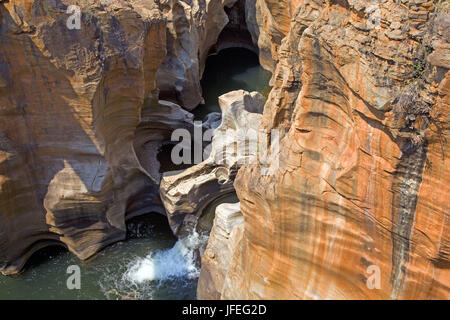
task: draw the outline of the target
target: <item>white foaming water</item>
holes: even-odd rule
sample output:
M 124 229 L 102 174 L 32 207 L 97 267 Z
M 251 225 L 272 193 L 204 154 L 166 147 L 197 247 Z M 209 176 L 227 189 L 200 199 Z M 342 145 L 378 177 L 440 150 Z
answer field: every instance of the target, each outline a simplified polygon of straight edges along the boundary
M 199 249 L 207 242 L 207 236 L 202 236 L 197 233 L 191 235 L 178 241 L 174 247 L 168 250 L 162 250 L 149 254 L 146 258 L 140 259 L 133 263 L 126 273 L 125 278 L 134 283 L 140 284 L 149 281 L 157 281 L 172 280 L 178 278 L 185 278 L 192 279 L 198 277 L 199 273 L 199 269 L 196 264 L 196 256 L 195 251 Z

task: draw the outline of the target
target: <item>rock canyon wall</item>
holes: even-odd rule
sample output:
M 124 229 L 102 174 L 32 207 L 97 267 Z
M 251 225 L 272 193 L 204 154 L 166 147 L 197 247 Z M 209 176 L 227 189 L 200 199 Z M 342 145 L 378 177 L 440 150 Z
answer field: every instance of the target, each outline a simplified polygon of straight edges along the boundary
M 142 213 L 157 212 L 166 213 L 159 196 L 160 173 L 157 152 L 162 143 L 169 141 L 173 130 L 180 128 L 193 129 L 193 117 L 174 102 L 189 110 L 200 103 L 202 94 L 199 81 L 208 52 L 229 20 L 223 6 L 233 6 L 235 1 L 208 0 L 180 1 L 142 1 L 52 0 L 0 1 L 0 269 L 5 275 L 19 272 L 29 257 L 40 248 L 54 244 L 64 245 L 81 259 L 88 258 L 107 245 L 126 238 L 125 220 Z M 77 14 L 75 4 L 79 7 L 80 28 L 67 28 L 69 18 Z
M 260 165 L 246 166 L 239 171 L 235 185 L 240 201 L 240 210 L 233 207 L 218 210 L 214 228 L 203 260 L 198 292 L 201 299 L 450 299 L 450 206 L 448 142 L 449 130 L 450 7 L 448 1 L 361 1 L 357 0 L 329 1 L 311 0 L 293 1 L 256 0 L 256 28 L 259 32 L 258 43 L 266 66 L 274 66 L 273 89 L 264 110 L 262 128 L 269 131 L 276 128 L 282 132 L 278 166 L 268 175 L 261 175 Z
M 87 259 L 109 244 L 126 238 L 125 220 L 149 212 L 176 214 L 180 211 L 163 196 L 170 183 L 162 187 L 163 203 L 160 197 L 161 176 L 157 157 L 158 149 L 169 140 L 174 129 L 194 130 L 192 111 L 202 100 L 200 81 L 207 56 L 226 46 L 244 46 L 259 52 L 261 64 L 273 73 L 273 89 L 258 121 L 268 143 L 275 144 L 270 133 L 275 129 L 281 133 L 279 147 L 265 154 L 261 162 L 273 165 L 265 171 L 260 164 L 243 165 L 234 183 L 241 205 L 220 205 L 203 260 L 197 296 L 202 299 L 450 299 L 450 205 L 448 145 L 449 131 L 450 6 L 448 1 L 402 0 L 135 0 L 79 0 L 81 27 L 71 30 L 67 26 L 72 0 L 0 0 L 0 271 L 6 275 L 20 272 L 28 258 L 40 248 L 53 244 L 63 245 L 81 259 Z M 379 286 L 370 288 L 371 270 L 380 271 Z M 235 44 L 230 43 L 230 34 L 240 35 Z M 172 203 L 184 203 L 185 199 L 175 199 Z M 212 178 L 217 185 L 220 175 Z

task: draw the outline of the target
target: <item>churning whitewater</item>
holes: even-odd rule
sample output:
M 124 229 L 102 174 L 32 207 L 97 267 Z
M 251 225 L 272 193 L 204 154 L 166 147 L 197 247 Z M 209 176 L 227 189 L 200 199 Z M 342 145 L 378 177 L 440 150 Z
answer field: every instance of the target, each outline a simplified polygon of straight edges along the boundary
M 184 278 L 193 279 L 198 277 L 200 271 L 197 262 L 197 253 L 206 243 L 209 238 L 195 232 L 187 237 L 178 241 L 173 248 L 166 250 L 162 250 L 150 253 L 147 257 L 138 259 L 132 263 L 125 275 L 126 280 L 139 284 L 148 281 L 156 281 L 173 280 L 177 278 Z

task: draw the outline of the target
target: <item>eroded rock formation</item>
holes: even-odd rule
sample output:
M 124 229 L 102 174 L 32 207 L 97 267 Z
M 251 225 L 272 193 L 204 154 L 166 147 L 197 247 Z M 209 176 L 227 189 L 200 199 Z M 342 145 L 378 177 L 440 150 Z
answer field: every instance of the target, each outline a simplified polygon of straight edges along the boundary
M 18 273 L 30 255 L 40 248 L 52 244 L 64 245 L 81 259 L 86 259 L 107 245 L 125 238 L 125 219 L 149 212 L 166 213 L 159 197 L 159 166 L 157 152 L 160 145 L 169 139 L 174 128 L 193 129 L 192 116 L 177 105 L 158 99 L 168 98 L 188 109 L 199 104 L 202 95 L 199 81 L 207 54 L 228 21 L 224 6 L 233 5 L 234 1 L 188 1 L 118 0 L 110 1 L 84 0 L 76 2 L 80 15 L 80 29 L 76 25 L 76 8 L 70 8 L 74 1 L 54 1 L 13 0 L 0 2 L 0 269 L 4 274 Z
M 83 17 L 80 30 L 69 30 L 66 25 L 69 16 L 66 12 L 68 1 L 10 1 L 0 4 L 1 28 L 0 64 L 5 83 L 0 90 L 1 123 L 0 180 L 0 264 L 2 272 L 7 274 L 19 271 L 29 256 L 40 247 L 53 243 L 62 243 L 83 260 L 103 247 L 125 237 L 125 212 L 158 202 L 157 196 L 142 198 L 143 190 L 158 190 L 157 186 L 145 173 L 135 154 L 133 143 L 145 99 L 153 99 L 156 88 L 155 73 L 164 58 L 165 23 L 158 8 L 152 2 L 134 7 L 126 1 L 117 1 L 105 7 L 91 1 L 80 1 Z
M 148 211 L 164 212 L 160 194 L 157 148 L 167 141 L 173 128 L 193 129 L 191 111 L 203 99 L 199 83 L 207 56 L 227 24 L 248 31 L 258 48 L 262 65 L 273 72 L 274 87 L 265 106 L 260 128 L 269 134 L 274 128 L 282 133 L 279 151 L 267 153 L 267 159 L 279 159 L 264 176 L 260 165 L 246 165 L 238 173 L 235 184 L 241 208 L 220 206 L 203 263 L 198 294 L 199 298 L 280 299 L 450 299 L 450 204 L 448 147 L 450 35 L 448 1 L 276 0 L 245 0 L 246 29 L 236 0 L 153 0 L 77 1 L 82 15 L 80 30 L 67 28 L 69 0 L 13 0 L 0 2 L 0 269 L 4 274 L 18 273 L 32 252 L 50 244 L 62 244 L 83 260 L 109 244 L 125 238 L 125 219 Z M 231 189 L 237 166 L 214 167 L 205 163 L 178 176 L 165 178 L 163 196 L 172 225 L 179 234 L 193 225 L 210 195 L 190 193 L 191 189 L 218 194 Z M 380 288 L 370 289 L 371 270 L 380 270 Z M 259 124 L 260 116 L 250 124 Z
M 280 162 L 273 175 L 262 175 L 259 165 L 245 166 L 239 171 L 235 185 L 240 200 L 244 223 L 242 229 L 221 238 L 223 251 L 228 257 L 204 254 L 198 298 L 248 299 L 450 299 L 450 241 L 449 232 L 450 206 L 448 142 L 449 134 L 449 7 L 446 1 L 285 1 L 259 0 L 257 26 L 266 54 L 261 59 L 275 63 L 274 88 L 265 107 L 262 129 L 278 129 L 284 132 L 280 147 Z M 210 246 L 215 247 L 220 236 L 216 222 Z M 374 278 L 374 270 L 379 272 L 379 288 Z M 224 271 L 222 261 L 227 261 L 228 267 Z
M 198 285 L 198 290 L 201 294 L 201 299 L 217 300 L 221 298 L 233 254 L 240 242 L 244 228 L 244 219 L 240 209 L 240 203 L 224 203 L 217 207 L 213 226 L 207 246 L 202 258 L 202 267 Z
M 220 34 L 229 21 L 228 15 L 223 8 L 233 6 L 237 0 L 197 0 L 191 1 L 166 0 L 160 1 L 162 13 L 167 19 L 167 49 L 168 53 L 158 72 L 159 87 L 161 91 L 161 98 L 170 99 L 178 103 L 189 110 L 197 107 L 202 100 L 200 81 L 205 63 L 211 47 L 216 43 Z
M 205 161 L 190 168 L 180 173 L 166 173 L 161 182 L 161 198 L 164 204 L 172 230 L 179 236 L 184 236 L 193 232 L 204 208 L 216 199 L 234 191 L 233 183 L 237 172 L 241 166 L 252 161 L 257 154 L 256 143 L 258 136 L 258 129 L 261 122 L 264 100 L 263 96 L 257 92 L 247 92 L 242 89 L 225 94 L 219 98 L 219 103 L 222 113 L 222 121 L 220 125 L 214 132 L 209 156 Z

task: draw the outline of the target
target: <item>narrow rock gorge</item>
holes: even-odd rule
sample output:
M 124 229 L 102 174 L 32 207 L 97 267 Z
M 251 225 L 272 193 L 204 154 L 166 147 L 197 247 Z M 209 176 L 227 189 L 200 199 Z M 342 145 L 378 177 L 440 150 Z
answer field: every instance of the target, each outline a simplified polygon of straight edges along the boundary
M 445 0 L 105 0 L 0 0 L 0 271 L 5 275 L 19 274 L 33 254 L 50 245 L 63 246 L 81 260 L 88 260 L 107 246 L 127 239 L 127 221 L 151 212 L 166 216 L 174 234 L 182 239 L 195 232 L 206 208 L 223 196 L 236 192 L 240 202 L 218 205 L 207 247 L 203 250 L 197 293 L 198 299 L 450 299 L 450 203 L 448 145 L 449 134 L 450 4 Z M 266 102 L 262 93 L 237 90 L 219 97 L 222 114 L 211 114 L 199 128 L 193 113 L 205 104 L 201 83 L 208 57 L 230 48 L 244 48 L 258 54 L 260 65 L 272 73 L 271 90 Z M 168 172 L 160 154 L 174 143 L 173 134 L 178 128 L 192 134 L 209 132 L 212 144 L 204 150 L 207 157 L 187 168 Z M 231 132 L 259 132 L 249 142 L 258 143 L 256 150 L 245 146 L 243 157 L 236 151 L 241 140 Z M 71 18 L 80 20 L 80 28 L 68 25 Z M 374 269 L 379 277 L 372 283 Z

